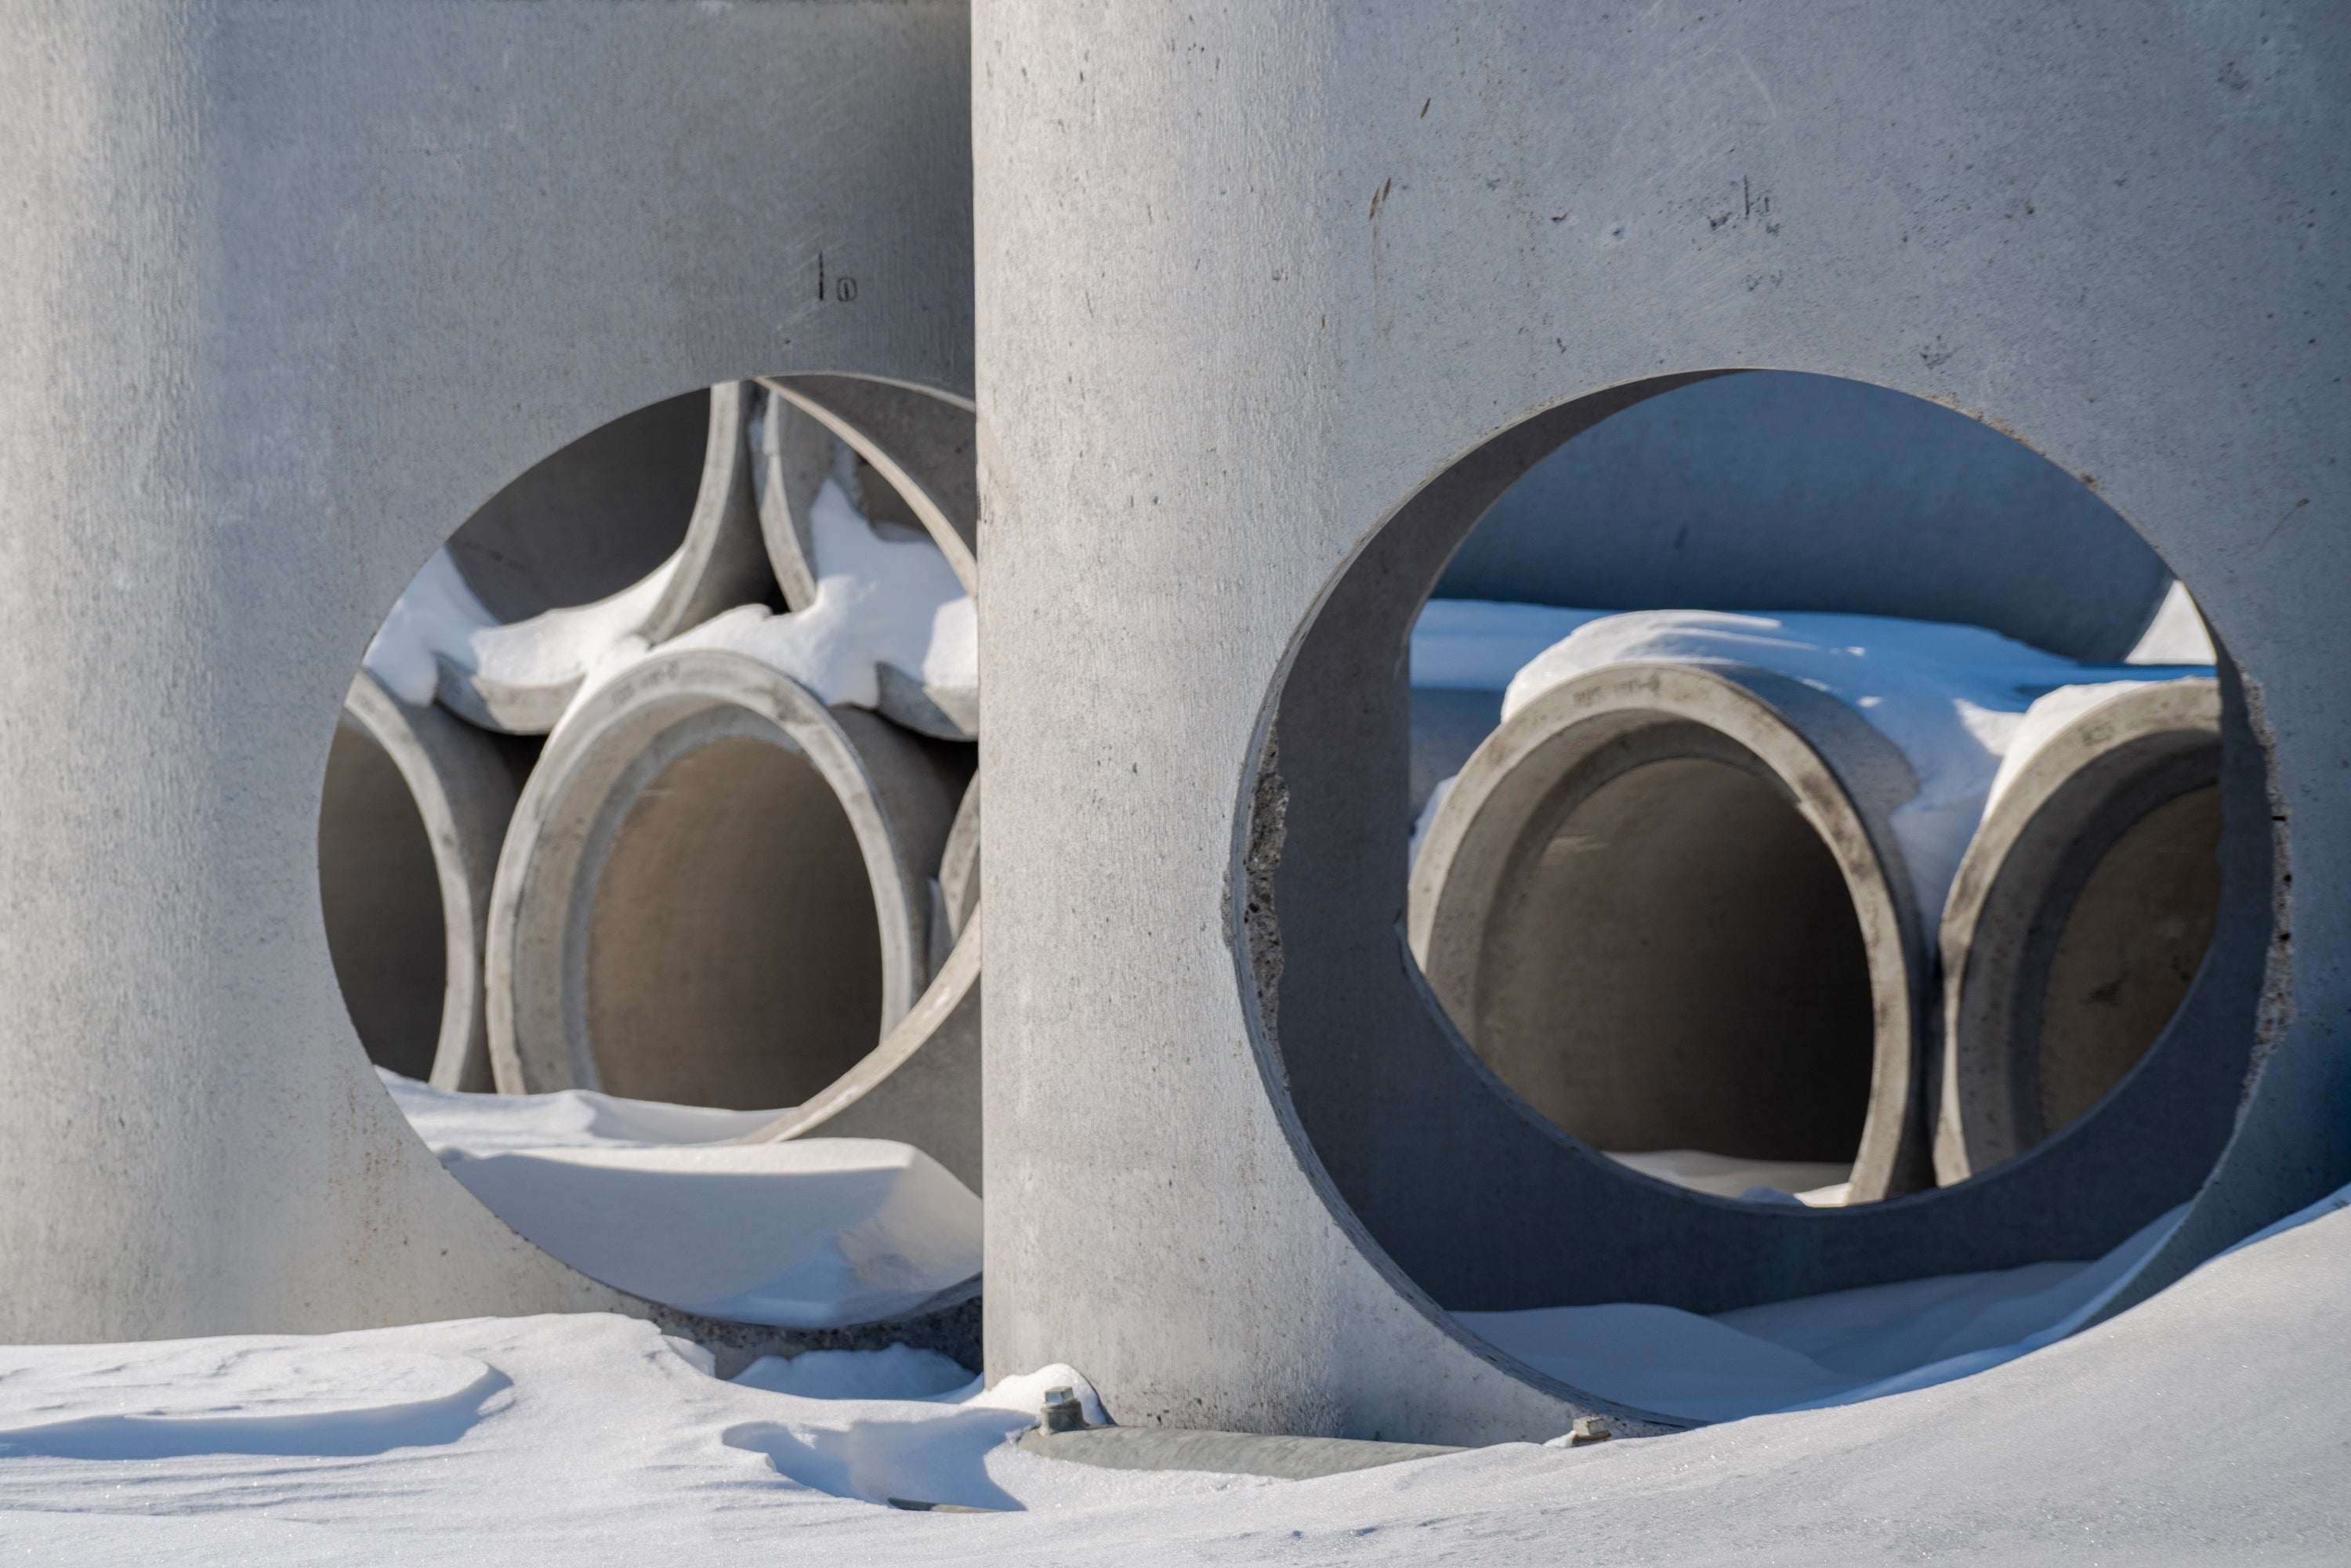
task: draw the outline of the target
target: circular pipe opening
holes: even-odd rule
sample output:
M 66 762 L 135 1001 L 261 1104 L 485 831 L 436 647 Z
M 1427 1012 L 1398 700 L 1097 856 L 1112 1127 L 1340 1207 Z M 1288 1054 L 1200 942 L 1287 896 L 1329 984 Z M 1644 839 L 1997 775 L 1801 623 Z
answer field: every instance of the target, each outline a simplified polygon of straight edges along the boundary
M 2228 1137 L 2267 942 L 2267 846 L 2231 794 L 2231 903 L 2179 1025 L 2075 1132 L 2006 1171 L 1933 1189 L 1931 911 L 1923 908 L 1890 814 L 1920 790 L 1917 768 L 1851 704 L 1788 676 L 1765 703 L 1807 709 L 1796 732 L 1809 742 L 1825 724 L 1867 733 L 1818 751 L 1819 782 L 1768 737 L 1729 730 L 1770 762 L 1843 875 L 1848 916 L 1816 916 L 1823 896 L 1748 901 L 1745 924 L 1781 921 L 1742 987 L 1760 998 L 1747 1010 L 1705 997 L 1608 997 L 1627 967 L 1661 963 L 1642 933 L 1666 927 L 1666 889 L 1735 909 L 1734 862 L 1705 861 L 1711 830 L 1799 891 L 1821 887 L 1820 861 L 1751 793 L 1701 767 L 1651 772 L 1708 803 L 1602 806 L 1586 823 L 1554 818 L 1535 843 L 1619 839 L 1592 859 L 1621 883 L 1645 861 L 1657 880 L 1604 915 L 1591 898 L 1592 956 L 1544 960 L 1531 935 L 1510 935 L 1491 967 L 1528 968 L 1526 1018 L 1556 1017 L 1597 985 L 1604 1002 L 1595 1027 L 1671 1034 L 1681 1009 L 1735 1036 L 1821 1053 L 1785 1075 L 1793 1083 L 1859 1053 L 1805 1035 L 1800 1012 L 1835 1037 L 1856 1013 L 1844 918 L 1858 917 L 1873 975 L 1879 1048 L 1858 1165 L 1884 1166 L 1891 1200 L 1829 1210 L 1677 1189 L 1603 1157 L 1562 1103 L 1541 1107 L 1540 1069 L 1483 1041 L 1496 1007 L 1449 1008 L 1447 970 L 1417 965 L 1420 891 L 1449 802 L 1426 814 L 1417 865 L 1407 856 L 1416 706 L 1407 648 L 1415 619 L 1479 520 L 1539 465 L 1621 411 L 1738 372 L 1655 376 L 1561 402 L 1506 428 L 1434 473 L 1353 552 L 1301 627 L 1269 695 L 1236 812 L 1231 897 L 1235 968 L 1270 1093 L 1301 1154 L 1384 1267 L 1456 1313 L 1645 1301 L 1703 1313 L 1909 1279 L 2100 1256 L 2191 1194 Z M 1580 593 L 1586 543 L 1605 554 L 1625 531 L 1613 515 L 1561 517 L 1542 591 L 1514 570 L 1523 597 L 1571 611 L 1758 608 L 1751 559 L 1822 573 L 1789 609 L 1986 625 L 2074 658 L 2119 658 L 2149 623 L 2169 576 L 2124 521 L 2063 475 L 2085 503 L 2064 518 L 1989 505 L 1963 539 L 1877 507 L 1849 507 L 1764 522 L 1775 500 L 1695 516 L 1657 536 L 1649 586 Z M 1791 1151 L 1846 1153 L 1855 1071 L 1823 1099 L 1847 1107 L 1797 1131 L 1784 1122 L 1813 1112 L 1797 1095 L 1772 1106 Z M 2116 560 L 2139 586 L 2080 615 L 2071 575 Z M 2036 454 L 1963 416 L 1928 408 L 1917 420 L 1965 425 L 1955 443 L 2048 468 Z M 1536 880 L 1502 929 L 1566 919 L 1574 898 Z M 1761 534 L 1782 526 L 1809 528 L 1801 552 L 1758 555 Z M 1812 965 L 1824 984 L 1774 988 L 1773 965 Z M 1646 1137 L 1630 1117 L 1582 1128 L 1612 1143 Z M 1734 1042 L 1717 1045 L 1711 1071 L 1750 1071 Z M 1670 1108 L 1670 1071 L 1657 1071 L 1642 1092 Z M 1686 972 L 1662 964 L 1657 989 L 1687 986 Z M 1395 929 L 1412 883 L 1410 943 Z M 1896 608 L 1879 597 L 1890 582 L 1910 594 Z M 1751 1135 L 1716 1122 L 1708 1138 Z M 1672 824 L 1644 831 L 1647 810 Z
M 786 739 L 724 736 L 676 758 L 632 800 L 613 836 L 590 900 L 584 988 L 587 1031 L 602 1089 L 630 1098 L 745 1109 L 797 1105 L 839 1077 L 873 1048 L 883 1024 L 882 946 L 867 868 L 855 831 L 824 776 Z
M 330 956 L 348 1011 L 371 1061 L 419 1080 L 431 1075 L 441 1035 L 447 978 L 447 942 L 439 870 L 422 815 L 398 767 L 382 747 L 348 718 L 338 725 L 330 747 L 318 831 L 319 887 Z
M 712 407 L 711 393 L 701 389 L 635 411 L 581 437 L 538 463 L 492 497 L 452 537 L 446 549 L 467 585 L 486 609 L 507 622 L 605 599 L 645 579 L 680 549 L 693 517 L 703 480 Z
M 1503 1081 L 1563 1131 L 1611 1153 L 1689 1149 L 1759 1160 L 1852 1164 L 1869 1104 L 1874 1043 L 1871 979 L 1860 926 L 1835 857 L 1763 767 L 1688 756 L 1649 762 L 1614 776 L 1528 832 L 1485 932 L 1468 1040 Z

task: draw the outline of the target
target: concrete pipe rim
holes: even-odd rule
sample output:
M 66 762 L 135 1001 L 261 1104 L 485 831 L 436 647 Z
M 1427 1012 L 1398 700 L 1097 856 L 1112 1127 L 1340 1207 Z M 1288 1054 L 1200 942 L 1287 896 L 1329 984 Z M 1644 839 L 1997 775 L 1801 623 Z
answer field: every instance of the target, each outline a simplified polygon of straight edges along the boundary
M 428 844 L 437 879 L 444 940 L 444 983 L 440 1027 L 435 1039 L 428 1082 L 445 1090 L 486 1087 L 489 1080 L 485 978 L 485 933 L 492 872 L 517 791 L 510 760 L 496 753 L 496 737 L 469 729 L 444 713 L 402 703 L 371 673 L 362 668 L 348 691 L 339 723 L 354 728 L 387 759 L 404 783 Z
M 1606 749 L 1650 730 L 1665 737 L 1680 726 L 1713 733 L 1729 744 L 1712 761 L 1745 770 L 1778 793 L 1835 862 L 1859 933 L 1871 999 L 1869 1094 L 1853 1156 L 1852 1204 L 1894 1197 L 1907 1145 L 1915 1139 L 1923 1075 L 1924 954 L 1905 870 L 1884 813 L 1892 803 L 1855 787 L 1855 772 L 1889 767 L 1890 743 L 1862 741 L 1869 755 L 1841 768 L 1822 749 L 1834 739 L 1812 737 L 1740 677 L 1771 688 L 1781 680 L 1762 671 L 1629 662 L 1583 673 L 1539 693 L 1513 712 L 1470 758 L 1437 811 L 1409 877 L 1407 939 L 1413 956 L 1467 1043 L 1457 1006 L 1478 1007 L 1477 986 L 1496 901 L 1508 895 L 1514 867 L 1596 794 L 1660 758 L 1638 754 L 1609 758 Z M 1627 1167 L 1620 1167 L 1632 1181 L 1667 1185 Z
M 2186 1006 L 2184 995 L 2128 1068 L 2091 1103 L 2060 1125 L 2043 1127 L 2014 1108 L 2016 1054 L 2024 1051 L 2018 990 L 2048 966 L 2022 949 L 2053 920 L 2061 938 L 2085 883 L 2136 830 L 2163 810 L 2210 790 L 2217 809 L 2221 770 L 2222 695 L 2215 676 L 2182 676 L 2147 683 L 2095 704 L 2047 737 L 2001 790 L 1982 820 L 1954 879 L 1939 933 L 1943 990 L 1935 1161 L 1939 1183 L 1955 1185 L 2034 1153 L 2095 1118 L 2163 1052 Z M 2214 930 L 2187 982 L 2191 989 L 2220 936 Z
M 747 431 L 750 383 L 726 381 L 707 388 L 705 423 L 695 493 L 675 547 L 646 573 L 590 601 L 549 605 L 531 614 L 499 619 L 501 629 L 539 623 L 542 641 L 580 643 L 580 653 L 550 672 L 531 656 L 503 656 L 493 641 L 484 667 L 467 670 L 444 655 L 437 657 L 437 695 L 441 703 L 482 727 L 517 734 L 548 734 L 569 707 L 598 651 L 615 635 L 632 634 L 656 644 L 726 609 L 767 596 L 770 574 L 757 519 Z M 698 395 L 689 392 L 630 412 L 583 434 L 511 482 L 466 520 L 469 526 L 539 469 L 634 419 Z
M 820 776 L 853 836 L 870 895 L 880 951 L 880 1025 L 857 1053 L 861 1058 L 905 1017 L 925 988 L 930 878 L 948 817 L 946 800 L 907 806 L 883 775 L 891 761 L 874 753 L 917 747 L 915 739 L 862 709 L 831 709 L 796 681 L 745 655 L 722 650 L 691 649 L 655 653 L 593 694 L 565 717 L 524 789 L 499 860 L 487 917 L 488 1039 L 496 1085 L 506 1094 L 601 1086 L 603 1075 L 584 1022 L 587 931 L 612 842 L 629 812 L 670 767 L 718 741 L 751 737 L 790 754 Z M 728 727 L 697 741 L 680 728 L 714 714 Z M 678 737 L 683 748 L 664 757 L 658 751 L 665 737 Z
M 896 449 L 924 445 L 938 434 L 929 425 L 970 426 L 968 440 L 976 447 L 977 407 L 972 399 L 936 387 L 901 379 L 856 373 L 796 372 L 790 375 L 755 377 L 755 384 L 769 395 L 771 408 L 780 403 L 843 444 L 893 487 L 942 552 L 966 592 L 977 596 L 977 502 L 976 484 L 967 495 L 946 475 L 926 472 L 912 453 Z M 788 495 L 780 507 L 761 507 L 758 522 L 767 554 L 788 602 L 795 608 L 814 598 L 816 579 L 804 500 L 795 505 Z M 807 495 L 812 497 L 822 472 L 813 451 L 799 454 Z M 843 391 L 859 399 L 862 407 L 844 406 Z M 908 420 L 915 429 L 893 428 Z

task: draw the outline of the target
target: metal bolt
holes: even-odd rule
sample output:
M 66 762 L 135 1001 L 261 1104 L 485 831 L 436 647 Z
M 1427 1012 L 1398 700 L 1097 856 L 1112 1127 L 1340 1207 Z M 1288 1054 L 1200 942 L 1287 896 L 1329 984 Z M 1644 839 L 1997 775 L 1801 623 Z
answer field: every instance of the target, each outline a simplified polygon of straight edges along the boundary
M 1041 1413 L 1043 1428 L 1049 1432 L 1064 1432 L 1084 1429 L 1087 1426 L 1082 1406 L 1069 1385 L 1047 1389 Z

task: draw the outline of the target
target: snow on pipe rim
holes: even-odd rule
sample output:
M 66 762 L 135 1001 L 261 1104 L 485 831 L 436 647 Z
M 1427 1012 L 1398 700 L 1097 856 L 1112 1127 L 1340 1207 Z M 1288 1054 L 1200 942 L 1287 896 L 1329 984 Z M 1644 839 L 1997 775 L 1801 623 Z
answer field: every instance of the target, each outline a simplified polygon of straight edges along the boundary
M 2095 876 L 2127 844 L 2160 855 L 2167 846 L 2195 851 L 2206 832 L 2217 834 L 2222 704 L 2216 678 L 2187 675 L 2160 681 L 2118 681 L 2064 688 L 2037 703 L 2001 765 L 1988 809 L 1954 881 L 1939 934 L 1944 980 L 1942 1048 L 1935 1158 L 1938 1181 L 1949 1186 L 2025 1153 L 2094 1112 L 2105 1094 L 2046 1118 L 2042 1112 L 2043 998 L 2045 988 Z M 2181 925 L 2185 946 L 2168 956 L 2187 964 L 2187 946 L 2197 949 L 2188 973 L 2174 975 L 2182 992 L 2202 963 L 2219 900 L 2217 861 L 2208 886 L 2162 887 L 2159 906 L 2149 908 L 2144 885 L 2127 896 L 2149 931 L 2160 921 Z M 2181 1009 L 2158 1002 L 2166 1019 L 2122 1061 L 2107 1062 L 2108 1094 L 2158 1051 Z
M 803 374 L 757 378 L 757 384 L 817 422 L 862 456 L 900 494 L 945 555 L 967 593 L 977 593 L 977 405 L 967 398 L 915 383 L 855 375 Z M 820 458 L 810 467 L 814 450 L 804 437 L 783 447 L 790 455 L 780 487 L 762 484 L 761 528 L 777 578 L 793 607 L 814 594 L 816 577 L 807 565 L 813 556 L 804 499 L 814 496 L 813 480 L 823 476 Z
M 1856 922 L 1871 1004 L 1868 1093 L 1851 1176 L 1850 1202 L 1875 1201 L 1926 1184 L 1921 1100 L 1928 977 L 1924 928 L 1889 818 L 1917 789 L 1917 775 L 1901 751 L 1837 700 L 1788 677 L 1752 666 L 1623 663 L 1584 672 L 1520 699 L 1499 729 L 1477 749 L 1434 814 L 1411 875 L 1406 935 L 1414 956 L 1456 1022 L 1475 1016 L 1475 974 L 1493 912 L 1537 836 L 1546 843 L 1573 808 L 1646 762 L 1692 759 L 1744 770 L 1778 792 L 1832 855 Z
M 942 739 L 972 740 L 978 729 L 976 610 L 967 580 L 939 540 L 955 535 L 930 520 L 916 533 L 868 515 L 873 497 L 860 492 L 852 459 L 881 449 L 850 444 L 791 398 L 762 389 L 748 421 L 760 532 L 790 614 L 778 619 L 749 606 L 718 618 L 708 635 L 760 643 L 753 651 L 834 700 L 870 706 L 912 729 Z M 917 394 L 885 387 L 889 414 Z M 908 496 L 877 465 L 874 473 L 905 502 Z M 862 387 L 852 377 L 814 379 Z
M 628 816 L 641 802 L 678 788 L 672 768 L 701 758 L 784 769 L 816 815 L 837 809 L 855 848 L 833 838 L 831 873 L 862 880 L 878 941 L 879 1001 L 862 1040 L 831 1043 L 852 1065 L 908 1012 L 928 979 L 929 883 L 948 831 L 956 780 L 934 744 L 856 708 L 830 707 L 799 683 L 744 653 L 722 648 L 665 648 L 638 661 L 591 693 L 559 727 L 519 800 L 493 886 L 488 936 L 489 1040 L 497 1087 L 509 1093 L 577 1087 L 629 1089 L 605 1082 L 591 1029 L 591 939 L 614 940 L 615 926 L 599 924 L 599 894 L 629 836 Z M 721 911 L 713 887 L 685 888 L 673 919 L 723 918 L 739 926 L 741 911 Z M 844 929 L 843 941 L 862 943 L 855 925 L 803 904 L 800 912 Z M 778 818 L 770 801 L 754 801 L 754 824 Z M 722 799 L 747 800 L 732 779 L 721 776 Z M 763 931 L 778 911 L 771 902 L 759 909 Z M 622 909 L 618 940 L 630 942 Z M 804 775 L 820 779 L 821 800 Z M 657 1092 L 636 1098 L 681 1099 Z M 778 961 L 791 956 L 778 937 Z
M 695 497 L 675 551 L 640 580 L 591 602 L 558 606 L 510 622 L 491 610 L 467 580 L 447 546 L 434 555 L 403 593 L 368 648 L 365 662 L 390 690 L 413 706 L 437 699 L 477 726 L 515 734 L 544 734 L 552 729 L 593 667 L 627 636 L 655 643 L 729 607 L 764 597 L 770 572 L 759 535 L 745 431 L 749 398 L 747 384 L 730 381 L 709 388 L 706 428 Z M 578 453 L 644 409 L 581 436 L 516 482 Z
M 444 984 L 430 1072 L 430 1083 L 444 1090 L 487 1090 L 491 1082 L 484 981 L 486 923 L 497 855 L 518 794 L 516 764 L 499 740 L 434 708 L 404 703 L 363 667 L 347 692 L 340 721 L 375 746 L 396 770 L 424 831 L 437 881 L 439 923 L 443 930 Z M 333 803 L 322 804 L 322 836 Z

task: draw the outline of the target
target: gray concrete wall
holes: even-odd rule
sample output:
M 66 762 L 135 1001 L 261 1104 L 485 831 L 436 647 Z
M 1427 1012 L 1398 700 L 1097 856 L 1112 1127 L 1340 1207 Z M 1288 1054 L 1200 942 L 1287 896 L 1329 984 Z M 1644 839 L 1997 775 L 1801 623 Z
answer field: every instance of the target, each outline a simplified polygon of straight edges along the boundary
M 1503 497 L 1448 565 L 1437 591 L 1441 597 L 1515 600 L 1597 609 L 1681 608 L 1871 613 L 1981 625 L 2074 658 L 2116 661 L 2128 653 L 2153 617 L 2171 578 L 2158 556 L 2090 487 L 2018 441 L 1976 420 L 1878 386 L 1814 375 L 1768 371 L 1689 385 L 1628 408 L 1551 455 Z M 1740 193 L 1739 208 L 1708 216 L 1753 223 L 1751 190 Z
M 2351 1176 L 2342 960 L 2351 896 L 2325 875 L 2265 885 L 2263 872 L 2341 863 L 2351 822 L 2335 781 L 2351 757 L 2339 371 L 2347 308 L 2335 262 L 2351 25 L 2334 8 L 2158 15 L 2116 3 L 2007 16 L 1910 3 L 1787 14 L 1669 3 L 1634 14 L 1548 4 L 1128 7 L 1084 16 L 1035 0 L 986 0 L 975 30 L 978 329 L 990 810 L 986 1079 L 991 1373 L 1061 1358 L 1083 1367 L 1120 1420 L 1454 1441 L 1558 1432 L 1579 1404 L 1467 1343 L 1371 1235 L 1314 1149 L 1249 992 L 1287 957 L 1245 872 L 1278 854 L 1278 825 L 1246 835 L 1263 725 L 1301 629 L 1383 520 L 1464 454 L 1535 412 L 1661 371 L 1760 365 L 1852 377 L 1949 403 L 2015 433 L 2142 528 L 2248 673 L 2232 778 L 2257 814 L 2266 770 L 2274 841 L 2240 812 L 2237 896 L 2251 903 L 2252 941 L 2209 1024 L 2214 1054 L 2259 1061 L 2234 1145 L 2149 1283 Z M 1395 860 L 1378 885 L 1403 905 L 1402 762 L 1393 810 L 1326 832 L 1319 854 Z M 1401 704 L 1361 685 L 1317 723 L 1356 734 L 1396 728 Z M 2241 1072 L 2192 1109 L 2227 1136 Z M 1375 562 L 1428 584 L 1443 559 Z
M 970 392 L 967 26 L 957 4 L 568 6 L 345 0 L 304 6 L 154 1 L 95 8 L 8 5 L 0 71 L 0 1339 L 40 1341 L 324 1329 L 475 1313 L 608 1305 L 618 1300 L 525 1245 L 466 1196 L 408 1133 L 368 1067 L 337 993 L 319 914 L 315 840 L 322 775 L 344 688 L 387 607 L 445 535 L 529 465 L 611 417 L 690 389 L 764 371 L 861 371 Z

